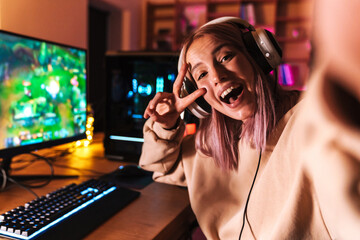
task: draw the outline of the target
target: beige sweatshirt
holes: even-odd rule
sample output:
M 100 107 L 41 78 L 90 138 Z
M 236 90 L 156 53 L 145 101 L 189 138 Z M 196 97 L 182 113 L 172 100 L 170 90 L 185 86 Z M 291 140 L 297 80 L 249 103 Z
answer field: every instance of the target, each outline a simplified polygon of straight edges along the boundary
M 359 199 L 360 159 L 360 140 L 359 129 L 348 131 L 345 126 L 339 126 L 325 117 L 316 94 L 312 94 L 293 107 L 278 123 L 262 155 L 260 167 L 250 199 L 242 239 L 360 239 L 360 203 Z M 144 143 L 140 163 L 143 168 L 154 171 L 154 179 L 159 182 L 187 186 L 191 205 L 201 228 L 208 239 L 238 239 L 243 220 L 244 208 L 259 159 L 259 151 L 250 147 L 245 142 L 240 142 L 240 163 L 237 171 L 224 172 L 215 165 L 212 159 L 195 150 L 194 135 L 183 138 L 184 124 L 180 125 L 177 129 L 169 131 L 162 129 L 158 124 L 148 119 L 144 127 Z

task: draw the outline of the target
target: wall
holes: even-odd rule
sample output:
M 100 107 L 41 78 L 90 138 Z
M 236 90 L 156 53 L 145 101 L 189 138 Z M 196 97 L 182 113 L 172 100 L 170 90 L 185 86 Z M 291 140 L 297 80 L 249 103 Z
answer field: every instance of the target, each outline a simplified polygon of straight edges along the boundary
M 0 0 L 0 29 L 6 30 L 17 33 L 57 42 L 83 48 L 87 48 L 87 38 L 88 0 Z
M 88 4 L 109 12 L 108 25 L 108 50 L 139 50 L 145 48 L 144 24 L 145 20 L 144 13 L 145 0 L 0 0 L 0 29 L 6 30 L 22 34 L 62 43 L 80 47 L 87 48 L 88 40 L 87 27 L 88 29 Z
M 91 6 L 109 12 L 108 23 L 108 51 L 125 50 L 139 50 L 142 48 L 141 43 L 142 37 L 141 32 L 143 15 L 142 8 L 142 0 L 128 0 L 124 1 L 116 0 L 90 0 L 89 2 Z

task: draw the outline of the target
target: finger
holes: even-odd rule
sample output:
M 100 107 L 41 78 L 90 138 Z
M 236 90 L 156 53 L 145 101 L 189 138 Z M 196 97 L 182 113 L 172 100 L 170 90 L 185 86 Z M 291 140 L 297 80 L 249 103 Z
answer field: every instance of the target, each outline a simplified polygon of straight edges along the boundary
M 148 108 L 146 108 L 144 112 L 143 117 L 146 119 L 150 117 L 153 112 L 153 111 Z
M 176 97 L 178 97 L 180 96 L 180 92 L 184 79 L 185 76 L 188 68 L 188 65 L 185 63 L 184 63 L 181 68 L 173 85 L 173 93 L 174 93 Z
M 150 100 L 148 103 L 148 104 L 144 111 L 143 117 L 146 119 L 151 115 L 155 108 L 155 105 L 153 104 L 153 100 Z
M 146 119 L 149 118 L 153 113 L 154 111 L 155 110 L 150 107 L 152 99 L 151 101 L 150 99 L 150 103 L 149 101 L 148 105 L 144 111 L 143 117 Z
M 155 122 L 157 122 L 161 121 L 160 118 L 161 120 L 161 115 L 160 115 L 155 111 L 154 111 L 148 116 Z
M 149 111 L 150 113 L 150 107 L 152 100 L 150 100 L 147 105 L 147 106 L 144 111 L 143 116 L 146 120 L 150 115 Z
M 162 92 L 158 92 L 154 97 L 149 103 L 149 105 L 148 105 L 150 109 L 156 109 L 156 105 L 160 103 L 161 102 L 162 102 L 166 99 L 172 99 L 173 97 L 172 98 L 172 93 Z
M 198 98 L 204 95 L 207 91 L 205 88 L 200 88 L 195 91 L 187 96 L 183 98 L 182 99 L 181 103 L 181 107 L 183 110 L 193 103 Z

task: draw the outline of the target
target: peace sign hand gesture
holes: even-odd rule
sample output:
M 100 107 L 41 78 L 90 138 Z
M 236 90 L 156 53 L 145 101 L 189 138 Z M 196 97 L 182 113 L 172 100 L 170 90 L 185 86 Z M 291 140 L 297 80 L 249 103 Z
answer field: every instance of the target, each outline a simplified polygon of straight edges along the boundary
M 188 66 L 187 64 L 183 64 L 175 81 L 173 85 L 173 93 L 162 92 L 158 92 L 155 96 L 149 103 L 143 115 L 146 119 L 150 117 L 153 121 L 158 122 L 162 128 L 167 129 L 174 127 L 181 113 L 191 104 L 198 98 L 206 93 L 206 89 L 204 88 L 198 89 L 192 93 L 183 98 L 180 97 L 181 88 Z

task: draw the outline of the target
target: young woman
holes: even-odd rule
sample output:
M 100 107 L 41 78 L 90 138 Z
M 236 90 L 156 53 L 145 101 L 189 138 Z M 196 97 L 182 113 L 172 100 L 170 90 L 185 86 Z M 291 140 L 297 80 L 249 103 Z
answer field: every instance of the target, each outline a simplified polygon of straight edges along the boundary
M 156 181 L 188 187 L 191 205 L 201 228 L 208 239 L 299 239 L 303 238 L 324 239 L 330 238 L 309 179 L 298 158 L 300 150 L 297 146 L 297 136 L 300 132 L 294 126 L 301 103 L 299 99 L 299 92 L 293 91 L 288 92 L 281 89 L 271 71 L 279 62 L 278 60 L 269 68 L 255 52 L 256 45 L 249 43 L 249 38 L 260 45 L 267 42 L 242 20 L 232 17 L 217 19 L 205 25 L 192 34 L 185 42 L 179 58 L 179 73 L 173 88 L 173 93 L 158 93 L 149 103 L 144 115 L 148 119 L 144 127 L 144 142 L 140 165 L 147 170 L 154 171 L 154 177 Z M 202 96 L 211 107 L 211 112 L 205 113 L 202 117 L 196 134 L 184 137 L 184 124 L 179 115 Z M 183 84 L 185 75 L 198 89 L 181 98 L 184 91 Z M 276 46 L 259 52 L 271 60 L 275 53 L 282 53 Z

